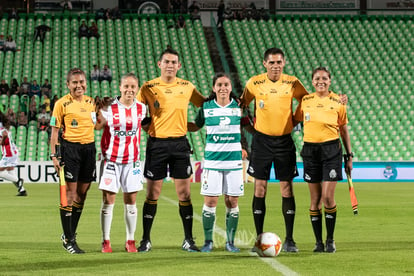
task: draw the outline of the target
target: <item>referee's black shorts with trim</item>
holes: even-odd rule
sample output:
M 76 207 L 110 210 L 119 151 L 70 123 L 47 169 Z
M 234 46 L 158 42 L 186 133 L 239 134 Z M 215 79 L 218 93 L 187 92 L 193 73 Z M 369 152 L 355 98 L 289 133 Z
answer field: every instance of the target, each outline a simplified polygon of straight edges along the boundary
M 88 183 L 96 180 L 96 150 L 94 142 L 86 144 L 74 143 L 67 141 L 62 139 L 61 144 L 61 149 L 62 161 L 64 162 L 65 180 L 68 182 L 81 182 Z
M 311 143 L 305 142 L 301 152 L 302 157 L 304 166 L 304 180 L 309 183 L 319 183 L 322 181 L 339 181 L 343 179 L 342 172 L 342 148 L 340 140 L 336 138 L 336 140 L 329 141 L 321 143 Z
M 157 180 L 164 179 L 167 175 L 167 169 L 169 169 L 170 177 L 178 179 L 185 179 L 191 176 L 192 172 L 192 168 L 190 159 L 191 147 L 185 135 L 181 137 L 161 138 L 149 137 L 146 150 L 146 156 L 144 172 L 145 177 L 152 180 Z
M 277 180 L 284 181 L 290 181 L 298 175 L 296 163 L 296 150 L 295 145 L 290 134 L 279 136 L 270 136 L 256 131 L 253 137 L 251 149 L 251 153 L 249 165 L 247 172 L 251 176 L 261 180 L 269 180 L 272 164 L 274 164 L 275 175 Z

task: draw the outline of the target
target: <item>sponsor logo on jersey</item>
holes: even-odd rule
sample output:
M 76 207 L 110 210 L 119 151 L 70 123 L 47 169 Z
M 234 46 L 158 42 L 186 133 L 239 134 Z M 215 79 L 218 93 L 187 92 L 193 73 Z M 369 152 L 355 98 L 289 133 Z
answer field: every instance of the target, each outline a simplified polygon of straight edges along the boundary
M 124 136 L 128 137 L 133 136 L 137 135 L 136 134 L 136 130 L 130 130 L 126 131 L 122 130 L 115 130 L 114 133 L 115 136 L 123 137 Z
M 329 177 L 332 179 L 336 178 L 337 174 L 335 170 L 333 168 L 329 173 Z
M 171 89 L 166 89 L 164 93 L 167 94 L 172 94 L 173 93 Z
M 256 85 L 264 84 L 265 82 L 265 80 L 260 80 L 258 81 L 254 81 L 253 84 Z

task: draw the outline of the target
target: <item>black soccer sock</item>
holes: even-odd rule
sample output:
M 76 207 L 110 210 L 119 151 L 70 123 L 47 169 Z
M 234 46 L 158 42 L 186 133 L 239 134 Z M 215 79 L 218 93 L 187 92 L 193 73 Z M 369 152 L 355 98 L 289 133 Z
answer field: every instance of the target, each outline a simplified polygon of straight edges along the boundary
M 60 214 L 61 222 L 64 234 L 66 239 L 68 240 L 72 240 L 74 235 L 73 234 L 71 225 L 72 223 L 72 206 L 66 206 L 64 207 L 60 206 Z
M 330 208 L 325 208 L 325 221 L 327 232 L 327 240 L 333 240 L 334 232 L 336 221 L 337 209 L 335 205 L 334 207 Z
M 321 210 L 317 209 L 319 210 L 309 210 L 310 217 L 313 230 L 316 241 L 317 242 L 322 242 L 322 215 Z
M 256 231 L 257 236 L 258 235 L 262 233 L 263 233 L 264 221 L 266 210 L 265 197 L 261 198 L 254 196 L 253 199 L 252 205 L 252 209 Z
M 72 223 L 71 225 L 72 229 L 72 233 L 75 234 L 77 229 L 78 224 L 83 211 L 84 203 L 80 203 L 75 201 L 73 202 L 72 211 Z
M 283 197 L 282 198 L 282 210 L 284 218 L 285 223 L 286 235 L 286 239 L 290 239 L 293 240 L 293 231 L 295 215 L 296 208 L 295 201 L 294 197 L 287 198 Z
M 157 200 L 152 200 L 147 198 L 144 203 L 143 210 L 143 234 L 142 239 L 145 240 L 150 240 L 150 235 L 153 222 L 156 214 L 157 208 Z
M 191 200 L 187 200 L 189 201 L 179 201 L 179 211 L 182 221 L 184 230 L 185 238 L 186 239 L 192 239 L 193 237 L 192 233 L 193 219 L 193 208 Z

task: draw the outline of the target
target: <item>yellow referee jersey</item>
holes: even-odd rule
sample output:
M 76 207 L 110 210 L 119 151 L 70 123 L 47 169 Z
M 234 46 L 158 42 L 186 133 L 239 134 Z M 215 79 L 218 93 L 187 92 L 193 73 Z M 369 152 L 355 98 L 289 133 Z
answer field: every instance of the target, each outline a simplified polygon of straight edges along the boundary
M 321 98 L 315 93 L 303 97 L 300 109 L 296 111 L 295 118 L 298 121 L 304 121 L 304 142 L 316 143 L 320 143 L 338 139 L 340 136 L 339 127 L 348 123 L 346 108 L 346 105 L 341 103 L 339 95 L 338 95 L 331 91 L 329 95 Z
M 256 115 L 255 129 L 260 132 L 272 136 L 279 136 L 291 133 L 293 127 L 292 116 L 292 102 L 293 98 L 297 99 L 299 103 L 303 96 L 308 94 L 302 83 L 295 77 L 286 74 L 282 74 L 279 80 L 275 82 L 271 81 L 268 77 L 267 72 L 253 77 L 248 80 L 241 98 L 242 103 L 247 105 L 255 98 L 255 117 Z
M 50 123 L 50 126 L 59 128 L 63 128 L 63 138 L 67 141 L 74 143 L 78 143 L 85 144 L 94 142 L 94 126 L 96 122 L 95 104 L 91 97 L 84 95 L 83 96 L 81 101 L 74 100 L 70 93 L 61 98 L 55 103 Z
M 178 78 L 173 83 L 165 83 L 159 77 L 144 83 L 137 96 L 137 100 L 147 105 L 149 109 L 152 120 L 148 132 L 151 137 L 163 138 L 184 136 L 187 132 L 187 113 L 188 105 L 190 101 L 199 108 L 204 101 L 204 98 L 191 82 Z

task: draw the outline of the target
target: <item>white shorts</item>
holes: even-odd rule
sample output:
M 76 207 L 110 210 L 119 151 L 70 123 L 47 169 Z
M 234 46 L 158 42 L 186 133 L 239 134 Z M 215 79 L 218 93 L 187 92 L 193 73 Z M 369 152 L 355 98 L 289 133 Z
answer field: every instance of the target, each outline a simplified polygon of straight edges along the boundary
M 5 167 L 16 167 L 18 165 L 19 159 L 17 155 L 10 157 L 2 157 L 2 159 L 0 161 L 0 167 L 4 168 Z
M 226 171 L 222 171 L 203 169 L 202 177 L 201 182 L 201 194 L 208 196 L 219 196 L 223 194 L 231 196 L 240 196 L 244 195 L 243 170 Z
M 101 173 L 101 177 L 99 185 L 99 189 L 115 193 L 119 193 L 118 192 L 121 187 L 124 193 L 128 193 L 135 192 L 139 191 L 143 189 L 143 171 L 139 161 L 134 163 L 122 164 L 118 164 L 110 161 L 106 161 L 104 165 L 103 171 Z

